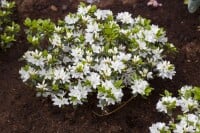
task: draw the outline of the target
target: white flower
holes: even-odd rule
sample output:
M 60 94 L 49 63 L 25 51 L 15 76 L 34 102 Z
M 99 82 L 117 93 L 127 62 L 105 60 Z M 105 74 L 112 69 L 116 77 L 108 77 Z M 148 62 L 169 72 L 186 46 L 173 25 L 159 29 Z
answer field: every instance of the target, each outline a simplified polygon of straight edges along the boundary
M 94 37 L 93 33 L 85 33 L 85 42 L 90 43 L 88 44 L 92 44 L 94 42 L 94 38 L 93 35 Z
M 111 64 L 111 68 L 115 69 L 114 70 L 114 71 L 118 71 L 120 74 L 122 70 L 125 69 L 126 66 L 125 65 L 122 61 L 118 60 L 114 61 L 112 61 Z
M 153 79 L 153 73 L 152 72 L 148 72 L 146 78 L 147 76 L 148 81 L 150 79 Z
M 37 50 L 33 51 L 28 51 L 24 54 L 23 59 L 24 57 L 27 61 L 28 62 L 33 64 L 34 65 L 38 66 L 42 68 L 44 66 L 45 62 L 46 59 L 42 56 L 42 52 L 40 52 Z
M 69 103 L 68 99 L 63 96 L 67 93 L 63 92 L 60 92 L 62 93 L 52 96 L 53 105 L 60 107 L 64 105 L 69 105 Z
M 62 83 L 71 82 L 69 80 L 70 78 L 69 73 L 66 72 L 64 67 L 59 67 L 55 69 L 54 72 L 54 81 L 59 80 L 61 80 Z
M 66 64 L 70 62 L 72 62 L 72 60 L 67 56 L 66 55 L 63 59 L 63 63 Z
M 181 122 L 175 125 L 175 129 L 172 131 L 175 133 L 184 133 L 185 131 L 184 127 L 185 128 L 187 126 L 187 122 L 186 121 L 182 121 L 181 119 Z M 184 122 L 184 123 L 183 124 L 183 122 Z
M 138 79 L 140 80 L 134 80 L 132 85 L 131 86 L 133 96 L 134 95 L 139 94 L 144 95 L 145 93 L 145 89 L 149 86 L 148 82 L 142 79 Z
M 166 97 L 162 97 L 161 100 L 159 100 L 156 106 L 156 109 L 160 112 L 168 113 L 168 107 L 174 105 L 176 108 L 177 103 L 177 99 L 175 97 L 167 96 Z M 171 107 L 170 108 L 171 110 Z
M 71 77 L 73 78 L 80 79 L 78 78 L 83 79 L 83 68 L 84 67 L 80 66 L 82 68 L 78 68 L 78 66 L 74 65 L 76 66 L 70 66 L 68 67 L 70 72 Z M 79 71 L 79 69 L 80 69 L 80 70 Z
M 72 66 L 71 72 L 80 73 L 82 73 L 86 75 L 89 73 L 90 73 L 90 68 L 89 64 L 81 62 L 76 62 L 78 63 L 74 63 L 74 66 Z
M 166 34 L 163 35 L 158 38 L 158 42 L 160 42 L 164 44 L 165 43 L 167 43 L 168 39 L 165 35 Z M 174 48 L 174 45 L 172 44 L 169 45 L 171 46 L 169 47 Z
M 30 74 L 28 70 L 26 70 L 23 68 L 21 68 L 19 72 L 20 75 L 22 80 L 24 81 L 22 82 L 26 82 L 30 77 Z
M 180 93 L 183 97 L 186 93 L 186 92 L 192 90 L 192 86 L 184 85 L 186 86 L 184 86 L 180 89 Z
M 44 75 L 44 79 L 48 79 L 51 80 L 54 76 L 54 70 L 51 68 L 45 71 L 45 69 L 43 72 L 45 73 L 41 75 Z M 43 71 L 41 71 L 41 72 L 42 72 Z
M 102 63 L 98 66 L 98 70 L 100 70 L 100 74 L 102 74 L 106 76 L 110 76 L 112 72 L 112 71 L 108 64 L 104 63 Z
M 147 49 L 146 44 L 146 42 L 141 40 L 137 40 L 139 39 L 136 40 L 138 44 L 140 49 L 142 50 L 146 50 Z
M 47 55 L 47 60 L 48 62 L 52 60 L 52 55 L 50 54 Z
M 97 45 L 93 45 L 95 44 L 91 45 L 92 49 L 94 53 L 98 53 L 102 52 L 102 47 L 101 47 Z
M 118 48 L 114 47 L 108 50 L 109 55 L 110 54 L 114 54 L 114 55 L 119 53 Z
M 36 97 L 43 97 L 47 98 L 48 96 L 52 96 L 56 95 L 48 90 L 46 90 L 42 92 L 39 91 L 36 93 Z
M 111 96 L 107 94 L 109 93 L 104 93 L 100 91 L 98 93 L 97 97 L 99 100 L 99 104 L 98 106 L 102 108 L 106 105 L 113 105 L 118 102 L 122 102 L 121 101 L 123 94 L 122 89 L 116 88 L 115 87 L 113 83 L 113 81 L 109 80 L 104 81 L 106 82 L 102 82 L 102 86 L 104 87 L 106 91 L 110 91 L 112 95 L 112 97 L 109 97 Z
M 175 133 L 181 133 L 185 132 L 190 133 L 195 133 L 200 131 L 198 125 L 196 125 L 200 123 L 199 118 L 197 115 L 193 114 L 188 114 L 186 115 L 181 117 L 181 118 L 180 122 L 175 125 L 175 129 L 172 131 Z
M 74 86 L 70 88 L 70 90 L 69 94 L 70 98 L 68 99 L 70 99 L 70 103 L 74 104 L 72 105 L 82 104 L 82 100 L 86 99 L 89 92 L 91 92 L 91 90 L 90 89 L 85 87 L 86 86 L 82 86 L 80 82 L 79 82 L 77 86 Z
M 139 62 L 141 60 L 140 56 L 136 55 L 134 55 L 132 59 L 132 62 L 135 63 Z
M 176 73 L 174 69 L 175 69 L 173 65 L 169 63 L 171 62 L 168 61 L 161 61 L 163 62 L 159 62 L 156 67 L 156 69 L 157 69 L 159 73 L 158 76 L 164 78 L 162 79 L 167 78 L 172 79 L 172 78 L 175 74 Z
M 45 90 L 43 91 L 48 90 L 47 85 L 45 82 L 45 80 L 41 83 L 37 83 L 36 88 L 40 89 L 41 90 Z
M 82 20 L 87 22 L 88 23 L 92 23 L 94 20 L 95 19 L 90 16 L 86 15 L 87 16 L 81 16 Z
M 149 127 L 150 133 L 160 133 L 166 131 L 170 130 L 169 129 L 168 125 L 167 127 L 166 124 L 161 122 L 157 122 L 157 123 L 151 125 L 153 126 Z
M 0 1 L 1 7 L 5 8 L 9 6 L 9 2 L 5 0 L 2 0 Z
M 101 82 L 100 75 L 94 72 L 91 72 L 89 76 L 87 78 L 88 82 L 89 80 L 90 82 L 92 86 L 92 87 L 96 89 L 97 86 L 100 85 L 100 80 Z
M 96 22 L 91 23 L 87 24 L 87 27 L 86 32 L 94 33 L 95 34 L 100 31 L 99 26 Z
M 94 14 L 97 18 L 98 20 L 102 19 L 100 20 L 105 20 L 107 17 L 112 15 L 112 12 L 109 10 L 103 10 L 97 9 L 97 10 Z
M 104 82 L 102 82 L 102 85 L 107 89 L 111 89 L 109 88 L 114 89 L 115 89 L 115 87 L 112 82 L 111 80 L 107 80 Z
M 77 62 L 81 60 L 82 60 L 84 52 L 81 48 L 72 48 L 71 50 L 71 54 L 74 58 L 72 59 L 76 62 Z
M 117 54 L 117 59 L 121 61 L 126 61 L 130 60 L 132 55 L 128 53 L 129 54 L 126 54 L 122 52 L 120 52 L 118 56 Z
M 83 16 L 87 14 L 91 7 L 91 5 L 90 5 L 86 7 L 80 6 L 79 7 L 77 13 L 78 14 L 83 15 Z
M 189 114 L 188 113 L 187 118 L 189 122 L 193 122 L 194 124 L 195 125 L 200 122 L 200 120 L 198 116 L 194 114 Z
M 152 23 L 151 28 L 151 32 L 156 35 L 160 29 L 157 25 L 153 25 Z
M 55 32 L 50 40 L 49 38 L 49 40 L 53 46 L 53 47 L 57 46 L 58 47 L 62 47 L 61 37 L 57 34 Z
M 123 13 L 118 13 L 116 19 L 117 17 L 117 21 L 118 20 L 125 24 L 133 24 L 134 22 L 133 18 L 132 18 L 130 13 L 126 12 L 121 12 Z
M 152 43 L 155 43 L 157 41 L 156 36 L 151 30 L 144 30 L 143 33 L 145 37 L 145 41 Z
M 197 101 L 191 98 L 186 99 L 182 97 L 180 97 L 182 98 L 177 101 L 178 106 L 180 106 L 182 111 L 185 113 L 191 111 L 189 110 L 194 109 L 198 108 L 198 104 L 199 105 Z
M 55 26 L 55 30 L 56 32 L 60 32 L 62 29 L 63 28 L 59 26 Z
M 71 25 L 76 23 L 79 19 L 78 17 L 67 15 L 65 18 L 65 23 Z
M 53 96 L 54 95 L 51 91 L 47 86 L 47 82 L 46 84 L 44 79 L 42 83 L 37 83 L 36 87 L 38 90 L 38 92 L 36 94 L 37 97 L 41 97 L 40 96 L 44 97 Z
M 142 77 L 146 77 L 148 79 L 152 79 L 153 77 L 152 73 L 153 74 L 152 72 L 149 72 L 149 70 L 145 68 L 141 71 L 139 71 L 139 72 Z
M 161 59 L 162 58 L 161 54 L 162 56 L 163 49 L 157 48 L 152 50 L 153 58 L 152 56 L 153 60 L 154 61 L 156 62 Z

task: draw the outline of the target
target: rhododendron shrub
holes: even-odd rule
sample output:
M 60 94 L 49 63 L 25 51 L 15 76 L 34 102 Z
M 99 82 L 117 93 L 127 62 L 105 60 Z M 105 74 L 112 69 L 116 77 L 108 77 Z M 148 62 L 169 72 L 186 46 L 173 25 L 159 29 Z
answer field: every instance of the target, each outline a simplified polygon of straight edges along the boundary
M 172 133 L 170 132 L 177 133 L 199 133 L 200 131 L 200 103 L 200 87 L 184 86 L 179 90 L 179 96 L 177 97 L 173 97 L 172 94 L 166 91 L 164 96 L 159 100 L 156 106 L 156 109 L 160 112 L 162 112 L 168 115 L 171 119 L 169 123 L 159 122 L 155 123 L 149 128 L 151 133 Z M 177 116 L 173 115 L 174 110 L 178 111 L 179 107 L 180 108 L 179 113 Z
M 15 5 L 15 2 L 9 2 L 5 0 L 0 0 L 0 49 L 7 50 L 5 49 L 10 48 L 13 42 L 16 41 L 16 36 L 20 29 L 20 26 L 13 21 L 13 17 Z
M 81 4 L 76 13 L 67 15 L 64 20 L 59 21 L 59 24 L 55 24 L 54 31 L 49 30 L 48 34 L 45 38 L 49 40 L 49 44 L 47 50 L 41 47 L 34 50 L 28 51 L 22 56 L 26 63 L 26 65 L 19 70 L 22 81 L 35 87 L 37 92 L 37 96 L 51 97 L 53 104 L 60 107 L 64 105 L 71 105 L 75 106 L 80 105 L 87 101 L 88 95 L 97 94 L 98 104 L 97 106 L 103 110 L 105 106 L 114 105 L 120 103 L 124 94 L 122 90 L 126 88 L 130 88 L 133 96 L 141 95 L 144 96 L 148 96 L 152 90 L 148 81 L 156 77 L 160 77 L 164 79 L 171 79 L 175 74 L 175 66 L 165 59 L 166 53 L 171 52 L 175 50 L 174 46 L 167 40 L 165 31 L 157 26 L 150 23 L 150 20 L 140 17 L 132 18 L 130 13 L 126 12 L 118 13 L 115 17 L 111 10 L 102 10 L 98 9 L 94 6 Z M 31 32 L 32 26 L 30 23 L 27 34 L 31 39 L 36 35 L 39 37 L 45 37 L 44 32 L 36 33 Z M 36 31 L 42 31 L 36 28 Z

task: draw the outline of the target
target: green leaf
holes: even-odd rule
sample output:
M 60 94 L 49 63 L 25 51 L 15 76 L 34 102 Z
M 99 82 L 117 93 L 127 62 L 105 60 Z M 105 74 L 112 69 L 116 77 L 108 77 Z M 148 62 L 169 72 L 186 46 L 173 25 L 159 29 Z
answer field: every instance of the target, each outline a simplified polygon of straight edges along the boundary
M 42 53 L 43 56 L 46 57 L 48 56 L 48 51 L 46 50 L 45 49 Z
M 114 82 L 114 86 L 117 88 L 122 88 L 123 80 L 118 80 Z
M 58 84 L 54 84 L 53 83 L 52 90 L 57 91 L 59 90 L 59 88 Z
M 188 0 L 184 0 L 184 4 L 188 5 L 186 4 L 188 4 Z
M 32 22 L 30 18 L 26 18 L 24 22 L 24 25 L 28 27 L 30 27 L 32 24 Z
M 164 93 L 165 96 L 172 96 L 172 93 L 168 92 L 170 91 L 165 90 Z
M 145 95 L 148 96 L 149 96 L 153 89 L 154 88 L 148 87 L 145 89 Z
M 89 11 L 89 12 L 94 13 L 97 9 L 96 5 L 92 5 Z
M 194 96 L 195 100 L 196 100 L 200 101 L 200 87 L 194 87 Z

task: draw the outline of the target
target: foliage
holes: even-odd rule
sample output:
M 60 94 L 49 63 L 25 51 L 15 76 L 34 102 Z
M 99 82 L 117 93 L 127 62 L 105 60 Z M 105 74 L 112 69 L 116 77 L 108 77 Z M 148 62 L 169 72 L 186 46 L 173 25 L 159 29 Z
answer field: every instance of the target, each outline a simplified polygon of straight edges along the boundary
M 55 29 L 55 24 L 48 19 L 44 20 L 40 19 L 36 20 L 31 20 L 30 18 L 26 18 L 25 22 L 24 20 L 24 25 L 28 27 L 27 31 L 26 29 L 27 38 L 28 42 L 32 44 L 34 45 L 32 46 L 38 47 L 38 46 L 41 41 L 46 39 L 50 37 L 53 33 Z
M 15 37 L 16 39 L 16 34 L 18 33 L 20 29 L 19 25 L 15 23 L 12 19 L 13 9 L 14 11 L 15 6 L 15 2 L 8 2 L 5 0 L 1 0 L 0 3 L 0 48 L 4 50 L 8 48 L 10 48 L 10 47 L 15 40 L 16 40 Z
M 96 93 L 99 101 L 97 106 L 102 108 L 103 110 L 105 106 L 114 105 L 121 102 L 124 94 L 122 90 L 126 88 L 130 88 L 134 96 L 140 95 L 144 96 L 148 96 L 153 89 L 150 86 L 148 80 L 157 77 L 172 79 L 175 74 L 174 66 L 164 59 L 166 53 L 174 51 L 175 47 L 170 43 L 167 42 L 165 31 L 157 26 L 150 23 L 150 20 L 140 17 L 132 18 L 128 12 L 119 13 L 115 17 L 110 10 L 101 10 L 96 8 L 96 6 L 85 6 L 82 2 L 79 6 L 77 13 L 67 15 L 64 20 L 60 20 L 58 24 L 54 24 L 48 20 L 33 20 L 27 19 L 24 24 L 28 26 L 27 33 L 29 38 L 36 38 L 36 42 L 30 39 L 28 39 L 34 46 L 38 46 L 36 50 L 28 51 L 24 54 L 23 58 L 26 62 L 26 64 L 19 72 L 23 81 L 24 82 L 35 87 L 37 91 L 37 95 L 46 97 L 50 96 L 54 105 L 58 105 L 60 107 L 63 105 L 71 105 L 76 106 L 82 104 L 87 101 L 88 95 Z M 47 49 L 40 48 L 41 40 L 45 38 L 49 40 L 50 44 Z
M 190 13 L 194 13 L 195 12 L 199 9 L 200 5 L 200 0 L 188 0 L 188 10 Z
M 169 115 L 171 119 L 171 120 L 168 124 L 161 122 L 154 123 L 150 128 L 150 132 L 153 133 L 157 132 L 158 133 L 172 133 L 170 132 L 177 133 L 199 133 L 200 131 L 200 87 L 184 86 L 179 91 L 179 96 L 177 97 L 172 97 L 172 94 L 166 91 L 165 95 L 159 100 L 156 107 L 159 112 L 163 112 Z M 181 109 L 181 113 L 175 117 L 174 118 L 173 112 L 176 108 L 176 111 L 179 107 Z

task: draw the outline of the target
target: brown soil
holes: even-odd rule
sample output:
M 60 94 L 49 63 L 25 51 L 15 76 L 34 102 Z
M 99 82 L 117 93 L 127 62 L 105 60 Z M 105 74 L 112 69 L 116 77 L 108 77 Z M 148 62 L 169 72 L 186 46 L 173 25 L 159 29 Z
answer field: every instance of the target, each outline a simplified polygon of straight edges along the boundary
M 197 26 L 200 25 L 200 10 L 194 14 L 189 14 L 185 5 L 183 5 L 183 0 L 159 0 L 164 6 L 157 8 L 146 7 L 147 0 L 127 0 L 123 3 L 119 0 L 102 0 L 99 6 L 105 9 L 110 9 L 115 13 L 122 11 L 129 11 L 135 16 L 141 15 L 142 16 L 151 19 L 153 23 L 165 28 L 170 42 L 174 43 L 179 51 L 175 56 L 168 56 L 169 60 L 175 64 L 177 73 L 173 81 L 165 80 L 165 81 L 158 79 L 151 81 L 151 85 L 156 88 L 152 95 L 147 99 L 145 99 L 138 97 L 132 101 L 118 112 L 106 117 L 98 117 L 93 114 L 92 111 L 97 109 L 94 102 L 75 109 L 71 107 L 67 107 L 60 109 L 52 105 L 49 99 L 36 98 L 34 88 L 30 88 L 23 84 L 19 77 L 18 71 L 23 63 L 18 61 L 18 60 L 29 47 L 24 36 L 22 35 L 17 43 L 10 49 L 6 52 L 0 51 L 0 133 L 87 133 L 93 133 L 97 132 L 110 133 L 144 133 L 148 132 L 148 128 L 153 122 L 160 121 L 166 121 L 167 117 L 165 115 L 156 112 L 155 105 L 159 98 L 159 94 L 163 92 L 165 88 L 177 94 L 177 89 L 186 84 L 191 85 L 200 85 L 200 33 L 197 29 Z M 16 16 L 19 16 L 18 21 L 22 25 L 25 17 L 38 18 L 50 18 L 54 21 L 65 16 L 69 12 L 73 12 L 77 10 L 78 0 L 58 0 L 15 0 L 17 4 L 17 9 Z

